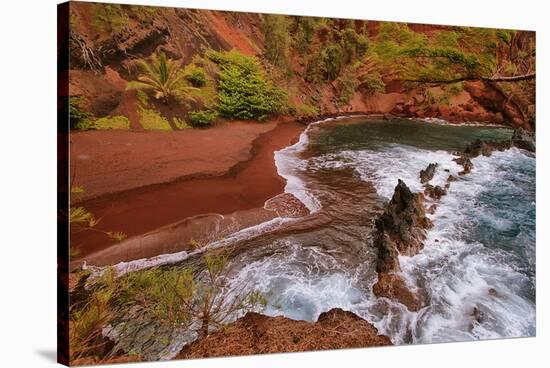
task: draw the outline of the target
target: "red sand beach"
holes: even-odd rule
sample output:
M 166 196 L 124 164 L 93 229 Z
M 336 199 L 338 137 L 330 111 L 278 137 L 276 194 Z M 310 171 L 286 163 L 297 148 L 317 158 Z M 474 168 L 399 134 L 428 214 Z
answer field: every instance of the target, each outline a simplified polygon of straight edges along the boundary
M 174 242 L 179 230 L 189 224 L 189 218 L 212 213 L 225 215 L 240 212 L 240 219 L 251 224 L 274 216 L 263 209 L 265 201 L 283 192 L 285 184 L 284 179 L 278 176 L 274 160 L 274 152 L 294 143 L 304 128 L 302 124 L 282 119 L 263 123 L 245 122 L 224 123 L 209 129 L 196 129 L 174 132 L 95 131 L 71 134 L 71 167 L 74 186 L 84 187 L 85 191 L 80 198 L 73 198 L 73 206 L 82 206 L 101 220 L 95 229 L 106 231 L 121 231 L 129 237 L 121 243 L 116 243 L 100 231 L 72 231 L 71 240 L 72 249 L 77 251 L 73 266 L 85 261 L 94 264 L 109 264 L 183 250 L 190 245 Z M 147 242 L 145 246 L 141 235 L 149 233 Z

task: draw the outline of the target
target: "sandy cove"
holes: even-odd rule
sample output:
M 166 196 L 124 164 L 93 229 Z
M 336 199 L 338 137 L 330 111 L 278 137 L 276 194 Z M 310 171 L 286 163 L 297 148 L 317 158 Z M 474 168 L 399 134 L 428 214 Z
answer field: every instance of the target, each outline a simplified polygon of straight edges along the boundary
M 213 214 L 229 215 L 222 219 L 227 227 L 237 215 L 240 225 L 246 227 L 276 216 L 274 212 L 263 209 L 265 201 L 283 192 L 286 181 L 278 175 L 274 160 L 274 152 L 295 143 L 305 126 L 285 117 L 261 123 L 237 121 L 223 123 L 209 129 L 196 129 L 173 132 L 90 131 L 71 134 L 71 171 L 74 186 L 84 187 L 85 191 L 80 198 L 73 198 L 73 206 L 82 206 L 99 218 L 98 230 L 124 232 L 129 238 L 118 244 L 99 231 L 72 231 L 71 238 L 72 249 L 79 253 L 71 262 L 73 268 L 85 261 L 91 264 L 104 265 L 190 249 L 189 239 L 200 239 L 200 232 L 219 226 L 221 217 Z

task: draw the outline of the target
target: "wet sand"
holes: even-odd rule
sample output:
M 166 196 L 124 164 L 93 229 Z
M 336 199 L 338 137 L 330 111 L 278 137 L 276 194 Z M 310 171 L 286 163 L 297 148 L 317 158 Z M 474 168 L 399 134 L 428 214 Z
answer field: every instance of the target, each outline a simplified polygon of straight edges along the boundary
M 75 205 L 84 207 L 100 220 L 96 228 L 105 231 L 121 231 L 130 237 L 119 245 L 99 231 L 73 231 L 71 237 L 72 249 L 78 252 L 72 263 L 77 264 L 85 260 L 93 264 L 109 264 L 183 250 L 190 245 L 173 242 L 183 232 L 191 236 L 193 231 L 180 228 L 188 228 L 189 218 L 207 214 L 241 214 L 242 225 L 250 225 L 275 216 L 273 212 L 262 209 L 265 201 L 283 192 L 286 181 L 277 174 L 274 158 L 274 152 L 294 143 L 304 128 L 303 124 L 287 121 L 271 121 L 261 124 L 255 123 L 233 122 L 209 129 L 178 132 L 95 132 L 77 133 L 72 138 L 72 168 L 75 173 L 75 185 L 84 186 L 87 198 Z M 206 216 L 210 228 L 215 216 Z M 93 152 L 83 159 L 84 152 Z

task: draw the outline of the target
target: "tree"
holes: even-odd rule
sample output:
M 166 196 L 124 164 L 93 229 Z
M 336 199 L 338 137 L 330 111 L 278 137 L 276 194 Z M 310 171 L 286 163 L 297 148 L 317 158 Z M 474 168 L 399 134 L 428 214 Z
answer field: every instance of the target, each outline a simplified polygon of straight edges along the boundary
M 270 114 L 281 112 L 286 105 L 286 94 L 279 88 L 275 86 L 271 80 L 267 78 L 258 60 L 254 57 L 243 55 L 235 50 L 227 52 L 217 52 L 211 51 L 207 55 L 210 59 L 219 65 L 220 69 L 219 73 L 218 100 L 219 111 L 222 116 L 233 119 L 252 119 L 265 120 Z
M 164 103 L 168 103 L 171 98 L 179 98 L 186 97 L 190 91 L 196 90 L 196 88 L 185 85 L 182 81 L 184 77 L 180 67 L 177 62 L 166 57 L 162 52 L 159 56 L 153 55 L 149 63 L 143 60 L 138 61 L 138 66 L 143 73 L 138 76 L 137 81 L 132 81 L 127 84 L 127 90 L 138 90 L 153 91 L 156 99 L 160 100 Z
M 137 302 L 152 314 L 157 321 L 194 330 L 202 337 L 206 336 L 211 329 L 217 329 L 230 322 L 232 317 L 237 318 L 241 314 L 254 310 L 258 311 L 264 308 L 266 303 L 265 299 L 259 291 L 250 288 L 247 282 L 230 283 L 229 276 L 231 270 L 228 264 L 228 254 L 224 252 L 215 252 L 211 251 L 204 254 L 198 267 L 179 268 L 175 267 L 167 269 L 156 268 L 133 272 L 124 276 L 118 281 L 117 294 L 114 300 L 115 304 L 125 305 L 129 308 Z
M 263 29 L 265 42 L 265 56 L 273 65 L 281 67 L 287 67 L 289 63 L 288 59 L 289 47 L 291 39 L 290 40 L 289 32 L 291 23 L 291 19 L 287 16 L 281 15 L 266 15 L 264 21 L 264 25 Z

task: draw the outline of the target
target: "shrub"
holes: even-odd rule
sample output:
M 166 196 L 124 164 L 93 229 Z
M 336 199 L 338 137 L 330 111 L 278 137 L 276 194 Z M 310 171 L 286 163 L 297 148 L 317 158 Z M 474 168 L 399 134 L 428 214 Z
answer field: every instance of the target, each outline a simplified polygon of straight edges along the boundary
M 311 118 L 315 117 L 319 115 L 319 111 L 318 110 L 315 106 L 303 103 L 305 104 L 296 105 L 294 115 L 299 119 L 307 118 Z
M 93 22 L 96 28 L 108 32 L 116 33 L 120 32 L 127 23 L 129 19 L 127 15 L 119 4 L 94 4 Z
M 269 14 L 264 17 L 263 29 L 265 42 L 265 56 L 273 65 L 281 67 L 287 67 L 289 63 L 288 57 L 290 41 L 289 30 L 291 23 L 290 17 L 283 15 L 279 15 Z
M 69 124 L 71 129 L 84 130 L 91 129 L 91 124 L 93 115 L 82 108 L 83 98 L 79 96 L 69 97 Z
M 105 290 L 109 291 L 107 304 L 128 307 L 138 304 L 154 316 L 158 322 L 176 326 L 185 326 L 191 329 L 196 329 L 203 338 L 213 328 L 220 328 L 231 319 L 250 311 L 259 311 L 265 307 L 266 301 L 262 294 L 255 290 L 249 288 L 245 282 L 231 284 L 227 281 L 230 270 L 228 266 L 228 256 L 224 253 L 207 252 L 202 256 L 200 269 L 196 268 L 155 268 L 131 272 L 114 280 L 109 269 L 94 285 L 96 290 Z
M 355 68 L 348 67 L 336 81 L 337 85 L 338 93 L 338 102 L 344 104 L 348 104 L 353 96 L 359 84 L 359 81 L 356 76 L 356 72 Z
M 293 18 L 294 22 L 294 38 L 293 36 L 294 46 L 301 52 L 307 50 L 313 39 L 317 22 L 319 21 L 318 18 L 298 16 Z
M 201 110 L 203 111 L 199 111 L 191 112 L 189 114 L 190 122 L 192 126 L 202 127 L 203 126 L 208 126 L 212 124 L 217 118 L 219 114 L 215 111 L 209 110 Z
M 369 94 L 373 94 L 376 92 L 384 92 L 386 87 L 384 82 L 379 72 L 371 72 L 361 76 L 360 81 L 360 85 L 363 89 L 363 90 Z
M 171 126 L 167 119 L 163 117 L 160 113 L 154 110 L 150 109 L 142 108 L 138 108 L 138 112 L 140 119 L 140 123 L 145 130 L 172 130 Z
M 254 57 L 243 55 L 233 50 L 228 52 L 210 52 L 206 55 L 220 66 L 218 99 L 220 115 L 228 118 L 265 120 L 270 114 L 281 112 L 285 106 L 286 94 L 266 78 L 258 60 Z
M 194 87 L 203 87 L 206 83 L 206 74 L 203 68 L 192 64 L 189 64 L 185 69 L 184 73 L 185 79 L 189 81 Z
M 331 44 L 324 49 L 321 56 L 324 64 L 324 68 L 326 73 L 326 77 L 328 80 L 332 80 L 336 79 L 339 74 L 341 69 L 343 66 L 345 61 L 345 57 L 343 48 L 338 44 Z

